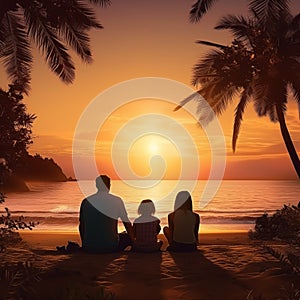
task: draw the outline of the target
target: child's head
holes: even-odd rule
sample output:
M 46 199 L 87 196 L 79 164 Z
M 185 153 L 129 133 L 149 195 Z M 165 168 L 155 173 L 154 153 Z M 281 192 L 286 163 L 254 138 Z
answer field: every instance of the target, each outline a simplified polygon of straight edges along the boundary
M 147 200 L 142 200 L 138 208 L 138 214 L 141 215 L 154 215 L 155 213 L 155 207 L 153 201 L 149 199 L 145 199 Z

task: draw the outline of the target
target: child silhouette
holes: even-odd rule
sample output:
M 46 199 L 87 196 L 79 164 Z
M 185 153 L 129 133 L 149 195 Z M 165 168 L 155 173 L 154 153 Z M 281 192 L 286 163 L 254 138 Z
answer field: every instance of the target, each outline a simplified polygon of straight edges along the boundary
M 157 235 L 161 229 L 160 224 L 160 220 L 154 216 L 155 212 L 155 208 L 154 203 L 149 199 L 145 199 L 147 200 L 142 200 L 138 208 L 138 213 L 141 217 L 136 218 L 133 223 L 133 230 L 135 238 L 133 245 L 133 251 L 144 252 L 150 252 L 159 251 L 162 245 L 162 241 L 157 241 Z

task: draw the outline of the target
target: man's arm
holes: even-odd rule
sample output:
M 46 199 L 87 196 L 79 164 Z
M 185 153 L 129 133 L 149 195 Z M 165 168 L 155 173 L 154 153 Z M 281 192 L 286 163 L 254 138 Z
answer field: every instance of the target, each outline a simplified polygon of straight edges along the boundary
M 200 219 L 199 215 L 196 213 L 195 212 L 196 221 L 194 231 L 194 233 L 197 244 L 199 243 L 199 233 Z
M 129 219 L 128 218 L 127 212 L 123 201 L 121 199 L 120 206 L 120 211 L 119 215 L 129 236 L 132 241 L 134 241 L 135 237 L 134 236 L 133 227 Z
M 128 234 L 132 242 L 133 241 L 134 241 L 135 238 L 133 228 L 131 223 L 129 222 L 124 222 L 123 220 L 123 223 Z
M 79 221 L 79 234 L 80 232 L 81 241 L 83 241 L 84 235 L 85 226 L 84 221 L 83 207 L 85 200 L 86 199 L 84 199 L 81 204 L 80 208 Z

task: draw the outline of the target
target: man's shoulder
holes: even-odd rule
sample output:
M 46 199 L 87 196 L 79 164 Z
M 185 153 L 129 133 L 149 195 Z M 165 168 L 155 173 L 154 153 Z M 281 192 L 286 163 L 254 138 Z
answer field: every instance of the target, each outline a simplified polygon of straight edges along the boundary
M 88 201 L 88 199 L 86 198 L 84 198 L 81 203 L 81 205 L 85 205 Z
M 111 201 L 122 202 L 123 202 L 123 199 L 120 197 L 116 195 L 109 193 L 103 193 L 101 197 L 102 197 Z

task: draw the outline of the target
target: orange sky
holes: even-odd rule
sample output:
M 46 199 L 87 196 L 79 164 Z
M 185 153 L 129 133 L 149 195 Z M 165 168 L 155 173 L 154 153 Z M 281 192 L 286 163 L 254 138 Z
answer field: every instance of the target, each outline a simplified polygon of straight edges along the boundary
M 238 14 L 246 12 L 246 1 L 238 0 L 220 0 L 199 24 L 191 24 L 188 20 L 188 12 L 194 1 L 154 0 L 114 0 L 109 8 L 98 10 L 99 19 L 104 26 L 104 30 L 93 31 L 91 35 L 92 41 L 93 65 L 84 65 L 76 57 L 76 79 L 74 84 L 67 86 L 51 73 L 36 50 L 31 93 L 25 100 L 29 111 L 39 116 L 34 123 L 34 143 L 30 148 L 30 152 L 52 157 L 61 165 L 67 176 L 73 176 L 72 161 L 72 143 L 75 127 L 86 106 L 99 94 L 106 89 L 125 80 L 150 76 L 167 78 L 190 85 L 193 64 L 210 48 L 194 44 L 199 39 L 225 43 L 230 42 L 230 36 L 227 32 L 213 30 L 213 27 L 221 16 L 228 13 Z M 226 137 L 227 158 L 226 179 L 293 179 L 297 178 L 285 149 L 280 133 L 278 124 L 271 123 L 268 118 L 258 118 L 250 105 L 245 114 L 235 155 L 231 150 L 231 139 L 234 111 L 234 104 L 219 119 Z M 182 111 L 174 113 L 165 103 L 159 104 L 150 101 L 146 107 L 137 101 L 114 112 L 100 130 L 97 146 L 97 160 L 108 174 L 114 176 L 113 165 L 109 162 L 110 144 L 118 130 L 128 122 L 128 118 L 140 115 L 142 108 L 148 112 L 164 114 L 179 121 L 191 134 L 196 143 L 199 143 L 199 154 L 201 165 L 200 178 L 205 177 L 209 170 L 209 149 L 205 146 L 201 148 L 201 140 L 203 133 L 194 120 Z M 173 178 L 180 170 L 180 157 L 173 146 L 161 146 L 169 142 L 160 137 L 151 145 L 151 136 L 136 142 L 132 147 L 129 159 L 133 169 L 143 177 L 149 170 L 148 162 L 144 163 L 152 154 L 164 155 L 168 166 L 165 178 Z M 295 102 L 291 101 L 288 109 L 287 123 L 298 153 L 300 149 L 300 124 Z M 294 14 L 300 11 L 300 3 L 296 0 L 291 1 Z M 6 80 L 2 75 L 1 86 L 5 88 Z

